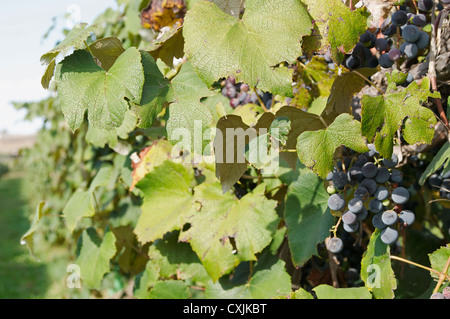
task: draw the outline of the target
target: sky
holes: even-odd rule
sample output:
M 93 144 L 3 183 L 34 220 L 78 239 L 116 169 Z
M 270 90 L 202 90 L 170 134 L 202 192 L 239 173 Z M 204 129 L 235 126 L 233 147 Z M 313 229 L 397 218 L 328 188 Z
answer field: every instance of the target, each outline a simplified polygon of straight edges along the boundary
M 96 16 L 101 13 L 109 7 L 117 8 L 116 0 L 37 0 L 7 1 L 3 0 L 0 10 L 0 38 L 2 43 L 0 53 L 0 133 L 5 131 L 10 134 L 26 135 L 35 133 L 42 125 L 42 121 L 38 120 L 31 122 L 23 120 L 25 113 L 17 110 L 12 106 L 11 102 L 29 102 L 38 101 L 49 96 L 49 92 L 41 87 L 41 78 L 46 68 L 40 64 L 40 56 L 53 48 L 58 40 L 64 38 L 60 30 L 76 22 L 83 22 L 92 23 Z M 57 26 L 50 34 L 44 41 L 43 37 L 52 25 L 52 18 L 56 18 Z M 70 12 L 73 19 L 69 20 L 64 19 L 64 15 Z

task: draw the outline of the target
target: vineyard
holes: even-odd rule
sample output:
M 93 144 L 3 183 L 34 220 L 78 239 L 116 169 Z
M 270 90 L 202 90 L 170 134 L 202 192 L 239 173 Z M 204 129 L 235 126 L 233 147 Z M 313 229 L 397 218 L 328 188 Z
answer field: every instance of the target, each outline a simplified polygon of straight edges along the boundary
M 35 259 L 46 261 L 48 249 L 59 249 L 65 257 L 62 298 L 213 299 L 450 299 L 450 161 L 449 126 L 450 58 L 450 2 L 426 0 L 313 0 L 117 0 L 118 9 L 107 9 L 91 23 L 81 23 L 65 31 L 53 49 L 36 58 L 46 67 L 41 83 L 50 96 L 40 102 L 16 103 L 15 108 L 27 111 L 27 119 L 45 118 L 33 148 L 21 152 L 19 163 L 26 171 L 26 181 L 34 211 L 21 241 Z

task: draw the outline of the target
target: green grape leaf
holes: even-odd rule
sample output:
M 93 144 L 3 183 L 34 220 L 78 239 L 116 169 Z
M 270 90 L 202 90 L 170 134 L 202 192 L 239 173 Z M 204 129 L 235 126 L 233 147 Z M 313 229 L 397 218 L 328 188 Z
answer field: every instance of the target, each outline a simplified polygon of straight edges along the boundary
M 169 140 L 174 144 L 178 144 L 183 148 L 198 154 L 203 154 L 203 150 L 210 142 L 209 137 L 204 133 L 210 129 L 213 118 L 209 107 L 200 101 L 204 97 L 215 95 L 216 93 L 209 90 L 205 83 L 199 77 L 192 67 L 191 63 L 185 62 L 181 68 L 180 72 L 172 79 L 171 84 L 173 96 L 168 111 L 169 113 L 166 126 Z
M 56 64 L 56 57 L 61 53 L 66 53 L 70 48 L 80 49 L 85 47 L 85 42 L 91 33 L 95 30 L 96 26 L 94 25 L 88 26 L 88 23 L 79 23 L 67 34 L 66 38 L 51 50 L 42 55 L 40 59 L 41 63 L 48 66 L 43 77 L 41 81 L 43 88 L 48 89 L 51 80 L 53 76 L 54 71 Z
M 174 68 L 174 58 L 180 59 L 184 57 L 184 40 L 182 30 L 182 26 L 177 28 L 173 28 L 170 30 L 163 33 L 164 34 L 148 47 L 145 49 L 151 54 L 155 61 L 159 58 L 170 68 Z
M 329 235 L 329 231 L 334 224 L 334 218 L 331 214 L 327 204 L 329 196 L 323 185 L 323 181 L 315 174 L 311 171 L 303 167 L 298 169 L 299 175 L 297 179 L 291 183 L 287 193 L 284 211 L 285 219 L 287 226 L 287 236 L 293 263 L 297 266 L 301 266 L 314 255 L 317 255 L 317 245 L 325 240 Z
M 30 255 L 37 260 L 37 259 L 34 254 L 34 242 L 33 240 L 35 231 L 37 230 L 39 223 L 43 215 L 43 209 L 45 205 L 45 201 L 41 201 L 38 205 L 32 221 L 30 227 L 25 234 L 21 237 L 20 241 L 21 245 L 27 245 Z
M 134 48 L 130 48 L 119 56 L 113 66 L 107 71 L 98 66 L 89 52 L 82 50 L 78 50 L 63 60 L 56 68 L 56 78 L 58 90 L 61 101 L 61 108 L 72 132 L 79 128 L 84 119 L 84 114 L 88 109 L 88 118 L 91 125 L 104 130 L 110 130 L 121 126 L 129 107 L 126 98 L 135 103 L 140 103 L 144 80 L 144 73 L 140 53 Z
M 418 182 L 420 184 L 419 185 L 423 186 L 427 178 L 429 177 L 435 172 L 445 163 L 445 164 L 443 172 L 445 173 L 447 170 L 449 166 L 450 162 L 448 159 L 450 158 L 450 142 L 447 141 L 440 149 L 438 153 L 434 156 L 432 160 L 422 174 Z
M 153 286 L 149 293 L 148 298 L 151 299 L 189 299 L 189 290 L 187 285 L 185 282 L 177 280 L 168 280 L 166 281 L 157 281 Z
M 139 245 L 137 241 L 136 236 L 133 231 L 133 227 L 129 226 L 120 226 L 115 228 L 111 228 L 111 230 L 114 234 L 116 238 L 116 249 L 120 253 L 118 257 L 118 264 L 123 272 L 132 275 L 136 275 L 140 273 L 144 270 L 148 260 L 148 257 L 145 255 L 148 248 L 147 246 L 141 247 L 141 253 L 136 253 L 136 249 Z
M 113 173 L 113 166 L 105 166 L 100 169 L 95 177 L 92 182 L 88 190 L 84 191 L 77 191 L 73 193 L 64 207 L 62 213 L 65 218 L 66 225 L 70 232 L 72 233 L 75 229 L 80 219 L 84 217 L 91 217 L 95 215 L 95 197 L 94 193 L 97 188 L 102 186 L 106 186 L 110 179 Z
M 135 277 L 135 283 L 133 289 L 133 296 L 139 299 L 148 299 L 149 289 L 158 281 L 159 275 L 159 267 L 155 264 L 150 261 L 148 261 L 143 272 L 139 274 Z
M 369 290 L 365 287 L 336 288 L 332 286 L 321 284 L 313 289 L 318 299 L 372 299 L 372 295 Z
M 142 63 L 144 70 L 145 81 L 143 87 L 142 97 L 139 106 L 136 106 L 139 117 L 139 122 L 138 126 L 141 128 L 150 128 L 158 114 L 162 111 L 164 107 L 168 105 L 169 100 L 173 93 L 170 83 L 162 74 L 152 56 L 148 53 L 144 51 L 141 51 Z
M 390 254 L 390 247 L 381 241 L 381 231 L 377 229 L 372 235 L 367 249 L 364 253 L 361 263 L 361 278 L 364 282 L 366 287 L 370 290 L 376 299 L 391 299 L 395 298 L 394 291 L 396 288 L 396 281 L 394 273 L 391 267 Z
M 407 88 L 397 91 L 396 86 L 390 79 L 389 73 L 387 74 L 390 91 L 375 97 L 364 95 L 361 101 L 362 110 L 361 113 L 362 120 L 361 126 L 363 135 L 371 142 L 375 137 L 374 143 L 378 152 L 385 158 L 391 158 L 393 149 L 393 141 L 397 131 L 403 129 L 403 136 L 407 143 L 412 144 L 430 144 L 434 135 L 434 126 L 437 122 L 433 111 L 420 105 L 430 97 L 439 98 L 440 96 L 439 92 L 430 93 L 430 81 L 428 77 L 423 78 L 420 85 L 413 81 Z
M 324 125 L 320 117 L 320 116 L 313 114 L 305 112 L 295 107 L 284 106 L 276 113 L 276 117 L 280 117 L 282 118 L 286 117 L 290 119 L 291 125 L 291 129 L 287 136 L 286 145 L 283 147 L 286 149 L 295 149 L 297 144 L 297 140 L 300 134 L 306 131 L 311 131 L 318 130 L 324 127 Z M 280 158 L 286 161 L 291 168 L 295 169 L 298 157 L 297 154 L 290 152 L 280 152 Z
M 183 28 L 183 33 L 185 40 L 185 52 L 201 79 L 210 85 L 222 77 L 234 76 L 237 82 L 246 82 L 252 87 L 258 86 L 259 89 L 286 96 L 292 96 L 292 72 L 286 67 L 277 67 L 280 63 L 285 62 L 292 63 L 302 54 L 300 41 L 304 35 L 310 34 L 312 26 L 311 21 L 303 5 L 297 0 L 278 1 L 274 0 L 247 0 L 245 4 L 245 12 L 242 19 L 226 14 L 216 4 L 206 1 L 198 2 L 186 15 Z
M 192 280 L 198 283 L 204 283 L 209 282 L 210 278 L 198 257 L 192 249 L 189 243 L 178 241 L 179 232 L 175 231 L 167 234 L 161 239 L 154 242 L 149 249 L 148 255 L 152 263 L 153 263 L 160 269 L 159 274 L 160 278 L 168 279 L 174 276 L 181 280 Z
M 249 260 L 256 260 L 256 254 L 269 245 L 276 230 L 279 219 L 275 211 L 276 201 L 268 200 L 264 195 L 265 187 L 263 183 L 239 200 L 229 193 L 223 194 L 219 183 L 204 183 L 195 188 L 195 200 L 200 206 L 199 211 L 187 219 L 191 226 L 188 230 L 181 233 L 179 240 L 189 242 L 201 261 L 211 278 L 216 281 L 223 275 L 231 271 L 240 261 Z
M 352 114 L 351 102 L 354 95 L 359 92 L 367 84 L 364 78 L 357 74 L 357 72 L 366 77 L 369 77 L 379 71 L 375 68 L 361 68 L 356 71 L 344 71 L 337 77 L 333 83 L 325 111 L 325 114 L 329 114 L 333 112 L 337 114 L 348 113 Z
M 249 128 L 242 120 L 240 116 L 232 115 L 228 115 L 219 120 L 216 126 L 217 132 L 214 142 L 214 146 L 216 159 L 216 175 L 222 185 L 223 192 L 225 193 L 232 188 L 235 183 L 240 179 L 247 169 L 247 163 L 244 156 L 245 145 L 249 142 L 246 138 L 251 138 L 251 136 L 247 137 L 245 135 Z M 234 141 L 237 136 L 237 142 Z
M 306 166 L 310 168 L 322 178 L 325 178 L 328 172 L 332 170 L 333 166 L 333 156 L 336 149 L 342 145 L 361 153 L 367 152 L 368 150 L 365 139 L 361 135 L 361 124 L 348 114 L 344 113 L 335 118 L 333 123 L 323 130 L 303 132 L 298 138 L 297 145 L 297 151 L 300 161 Z
M 218 7 L 226 13 L 237 18 L 239 18 L 240 13 L 244 6 L 244 1 L 242 0 L 212 0 Z
M 79 238 L 77 250 L 77 257 L 75 264 L 79 266 L 81 279 L 83 284 L 90 288 L 99 288 L 104 275 L 110 271 L 110 260 L 116 253 L 116 239 L 114 235 L 111 231 L 107 231 L 102 238 L 97 233 L 94 228 L 85 229 Z
M 260 264 L 265 261 L 259 259 L 255 266 L 254 271 L 249 281 L 243 285 L 235 285 L 222 279 L 217 282 L 210 282 L 206 287 L 205 296 L 209 299 L 268 299 L 282 297 L 289 295 L 291 288 L 291 279 L 285 268 L 285 263 L 280 259 L 271 258 L 270 262 L 265 265 Z
M 440 272 L 443 272 L 447 263 L 450 258 L 450 244 L 446 244 L 448 245 L 446 246 L 441 247 L 430 254 L 428 254 L 430 262 L 431 268 Z M 450 275 L 450 267 L 449 268 L 448 266 L 446 275 Z M 432 273 L 431 274 L 431 275 L 436 277 L 436 274 Z
M 131 111 L 127 111 L 125 115 L 124 120 L 121 126 L 117 128 L 110 130 L 104 130 L 93 126 L 89 126 L 86 135 L 86 141 L 96 147 L 102 148 L 107 145 L 111 148 L 114 148 L 118 145 L 119 139 L 127 139 L 129 133 L 135 129 L 137 122 L 137 118 Z
M 333 58 L 338 64 L 342 62 L 344 56 L 343 52 L 347 53 L 352 49 L 359 40 L 359 36 L 367 30 L 367 20 L 369 15 L 364 8 L 351 11 L 341 0 L 304 0 L 308 11 L 315 23 L 315 32 L 305 40 L 309 51 L 323 51 L 329 47 Z
M 193 178 L 193 172 L 180 164 L 167 160 L 161 165 L 156 167 L 136 184 L 136 187 L 142 191 L 143 197 L 143 203 L 141 207 L 142 212 L 134 231 L 139 241 L 143 244 L 150 242 L 163 237 L 165 233 L 173 230 L 180 229 L 185 223 L 186 218 L 195 212 L 192 192 L 190 188 L 190 184 Z
M 111 68 L 117 59 L 125 50 L 122 45 L 121 40 L 115 37 L 109 37 L 103 38 L 97 40 L 89 45 L 90 50 L 95 57 L 98 61 L 98 63 L 101 67 L 107 71 Z
M 291 292 L 288 299 L 314 299 L 314 298 L 309 292 L 302 288 L 300 288 L 296 290 L 292 292 Z

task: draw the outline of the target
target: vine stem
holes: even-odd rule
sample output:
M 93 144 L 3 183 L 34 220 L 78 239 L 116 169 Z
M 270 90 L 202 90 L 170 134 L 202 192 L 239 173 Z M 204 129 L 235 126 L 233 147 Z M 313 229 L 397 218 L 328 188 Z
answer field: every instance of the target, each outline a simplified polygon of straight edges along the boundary
M 445 264 L 444 268 L 439 276 L 439 278 L 438 282 L 435 287 L 433 293 L 439 292 L 438 291 L 439 289 L 442 284 L 447 276 L 447 272 L 450 266 L 450 256 L 447 260 L 446 264 Z
M 363 75 L 359 72 L 355 70 L 351 71 L 356 74 L 362 78 L 366 81 L 372 86 L 378 90 L 384 97 L 385 93 L 386 92 L 384 92 L 377 86 L 365 76 Z
M 447 279 L 450 280 L 450 277 L 446 274 L 444 272 L 444 274 L 436 270 L 426 266 L 419 264 L 403 258 L 401 257 L 391 255 L 390 258 L 391 259 L 392 259 L 404 262 L 429 271 L 439 276 L 442 276 Z

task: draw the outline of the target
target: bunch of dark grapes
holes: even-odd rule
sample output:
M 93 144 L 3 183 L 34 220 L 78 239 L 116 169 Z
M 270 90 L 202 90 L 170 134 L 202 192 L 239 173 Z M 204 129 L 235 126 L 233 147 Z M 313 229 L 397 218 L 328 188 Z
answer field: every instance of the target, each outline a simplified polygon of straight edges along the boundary
M 334 171 L 329 173 L 327 177 L 329 184 L 327 190 L 330 195 L 327 206 L 333 211 L 340 211 L 343 228 L 346 232 L 353 233 L 361 227 L 361 223 L 369 218 L 375 228 L 381 230 L 381 240 L 388 245 L 395 243 L 399 236 L 398 228 L 409 226 L 415 221 L 415 214 L 410 210 L 402 208 L 410 198 L 409 190 L 402 186 L 403 174 L 397 167 L 398 159 L 394 153 L 391 159 L 380 158 L 373 144 L 369 144 L 370 152 L 359 155 L 343 165 L 339 162 Z M 340 238 L 335 237 L 327 241 L 327 248 L 334 253 L 339 252 L 342 248 Z
M 384 68 L 389 68 L 393 66 L 395 62 L 403 58 L 409 60 L 417 57 L 422 50 L 428 48 L 430 40 L 430 35 L 422 28 L 431 22 L 430 13 L 433 4 L 433 0 L 420 0 L 417 2 L 418 12 L 407 12 L 407 7 L 401 7 L 401 9 L 393 12 L 390 17 L 383 21 L 382 25 L 372 33 L 369 29 L 359 37 L 359 41 L 349 56 L 347 56 L 344 62 L 345 66 L 350 69 L 357 69 L 363 67 L 375 67 L 379 65 Z
M 439 192 L 439 196 L 443 199 L 449 199 L 450 201 L 450 171 L 446 172 L 442 169 L 444 168 L 442 167 L 439 169 L 433 174 L 429 177 L 428 182 L 429 186 L 434 190 L 438 190 Z
M 272 102 L 272 94 L 258 90 L 251 90 L 248 84 L 244 83 L 236 83 L 235 77 L 228 77 L 223 81 L 222 86 L 222 95 L 230 99 L 230 106 L 234 108 L 238 107 L 239 105 L 243 105 L 251 103 L 254 104 L 259 104 L 262 102 L 267 109 L 270 109 Z

